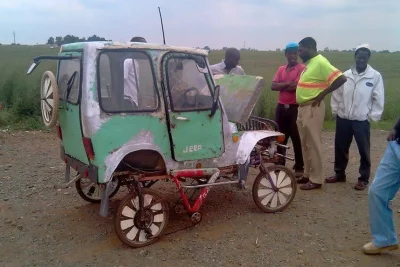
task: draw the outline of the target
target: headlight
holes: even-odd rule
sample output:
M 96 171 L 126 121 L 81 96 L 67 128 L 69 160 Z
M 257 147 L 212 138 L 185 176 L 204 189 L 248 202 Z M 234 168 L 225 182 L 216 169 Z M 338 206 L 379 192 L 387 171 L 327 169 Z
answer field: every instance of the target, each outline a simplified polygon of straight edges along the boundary
M 278 136 L 277 135 L 276 139 L 278 143 L 283 143 L 285 139 L 285 135 L 283 134 Z

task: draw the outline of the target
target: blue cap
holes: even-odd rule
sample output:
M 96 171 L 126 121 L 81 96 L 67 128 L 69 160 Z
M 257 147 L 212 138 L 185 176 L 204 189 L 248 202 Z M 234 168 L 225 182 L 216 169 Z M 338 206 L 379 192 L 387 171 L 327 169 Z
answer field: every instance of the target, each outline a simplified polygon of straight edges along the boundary
M 290 49 L 298 49 L 299 47 L 298 43 L 294 42 L 289 43 L 287 44 L 285 49 L 287 50 Z

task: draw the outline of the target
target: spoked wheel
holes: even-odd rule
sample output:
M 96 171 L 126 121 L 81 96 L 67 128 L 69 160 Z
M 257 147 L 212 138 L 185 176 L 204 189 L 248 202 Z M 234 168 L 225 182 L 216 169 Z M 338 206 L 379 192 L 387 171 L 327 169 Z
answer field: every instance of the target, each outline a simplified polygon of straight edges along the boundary
M 78 193 L 81 197 L 83 199 L 89 202 L 94 203 L 99 203 L 101 200 L 102 195 L 105 189 L 105 186 L 101 186 L 101 185 L 92 181 L 88 178 L 87 177 L 83 177 L 78 180 L 75 183 L 76 188 Z M 109 198 L 111 199 L 118 191 L 120 187 L 120 184 L 118 179 L 114 177 L 113 176 L 111 183 L 110 193 Z
M 254 182 L 252 190 L 253 199 L 258 208 L 264 212 L 268 213 L 272 213 L 281 211 L 285 209 L 293 200 L 295 196 L 297 188 L 297 185 L 295 177 L 291 171 L 287 168 L 283 166 L 278 165 L 269 166 L 267 170 L 272 180 L 273 186 L 268 178 L 265 174 L 261 173 L 257 176 Z
M 129 193 L 121 202 L 115 216 L 115 227 L 116 233 L 120 240 L 126 245 L 133 248 L 137 248 L 147 246 L 155 242 L 164 231 L 165 230 L 169 220 L 169 212 L 168 203 L 162 199 L 162 197 L 154 190 L 147 188 L 143 188 L 142 192 L 144 200 L 144 207 L 141 217 L 139 213 L 139 198 L 136 192 Z
M 42 75 L 41 86 L 41 109 L 43 121 L 46 127 L 53 127 L 56 123 L 58 114 L 59 104 L 59 91 L 56 79 L 54 75 L 51 71 L 47 71 Z

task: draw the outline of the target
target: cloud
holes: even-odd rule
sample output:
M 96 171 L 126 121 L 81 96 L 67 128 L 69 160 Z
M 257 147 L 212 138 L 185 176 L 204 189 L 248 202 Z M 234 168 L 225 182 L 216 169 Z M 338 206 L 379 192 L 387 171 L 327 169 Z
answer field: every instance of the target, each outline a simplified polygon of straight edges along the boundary
M 162 38 L 158 10 L 159 5 L 162 10 L 167 43 L 175 45 L 221 47 L 228 46 L 242 47 L 245 41 L 247 46 L 261 49 L 270 49 L 281 48 L 289 41 L 297 41 L 306 36 L 313 36 L 317 41 L 320 48 L 327 46 L 340 49 L 351 48 L 361 42 L 368 42 L 376 49 L 400 50 L 399 25 L 397 15 L 400 10 L 400 1 L 394 0 L 377 1 L 373 0 L 275 0 L 204 0 L 200 1 L 184 0 L 177 1 L 163 0 L 141 1 L 140 6 L 137 1 L 125 0 L 42 0 L 38 1 L 26 0 L 10 1 L 0 0 L 0 43 L 10 43 L 12 39 L 12 31 L 16 30 L 18 42 L 32 44 L 45 42 L 51 36 L 63 36 L 71 34 L 81 37 L 87 37 L 94 34 L 110 39 L 125 41 L 136 35 L 143 35 L 148 41 L 162 43 Z

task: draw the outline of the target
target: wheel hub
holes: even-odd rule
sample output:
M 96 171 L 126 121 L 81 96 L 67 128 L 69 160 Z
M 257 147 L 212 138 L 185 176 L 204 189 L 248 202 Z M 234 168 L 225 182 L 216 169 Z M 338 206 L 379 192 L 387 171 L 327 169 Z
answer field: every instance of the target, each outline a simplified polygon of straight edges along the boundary
M 134 219 L 134 223 L 137 228 L 141 230 L 145 230 L 149 228 L 153 223 L 154 217 L 153 213 L 148 209 L 144 209 L 142 212 L 142 216 L 140 216 L 140 211 L 136 212 Z
M 194 224 L 196 224 L 200 223 L 200 222 L 202 218 L 202 216 L 200 212 L 196 212 L 191 215 L 191 219 Z

